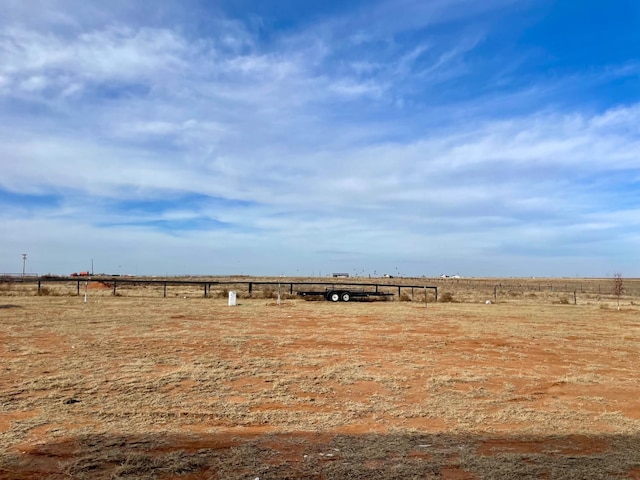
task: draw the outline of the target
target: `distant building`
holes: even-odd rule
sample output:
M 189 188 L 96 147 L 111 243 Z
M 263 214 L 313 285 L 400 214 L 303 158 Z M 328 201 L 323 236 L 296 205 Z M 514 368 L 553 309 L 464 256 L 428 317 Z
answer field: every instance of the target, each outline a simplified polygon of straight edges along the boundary
M 331 275 L 335 278 L 349 278 L 349 274 L 347 273 L 334 273 Z

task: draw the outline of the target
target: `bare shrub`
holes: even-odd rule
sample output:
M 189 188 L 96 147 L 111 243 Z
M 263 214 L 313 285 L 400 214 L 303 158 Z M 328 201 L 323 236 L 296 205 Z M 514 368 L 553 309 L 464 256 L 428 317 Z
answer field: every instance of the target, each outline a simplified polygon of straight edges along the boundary
M 410 296 L 407 293 L 403 292 L 400 296 L 399 300 L 402 302 L 411 302 L 412 300 Z
M 277 297 L 277 291 L 273 288 L 269 286 L 268 286 L 263 289 L 262 290 L 262 298 L 269 299 L 276 299 Z
M 37 295 L 40 296 L 48 296 L 52 293 L 49 287 L 43 286 L 38 290 Z
M 450 292 L 445 292 L 439 297 L 438 301 L 442 303 L 454 303 L 456 300 L 454 298 L 453 294 Z
M 224 289 L 218 291 L 217 294 L 218 298 L 228 298 L 229 292 L 228 288 L 224 288 Z
M 613 275 L 613 292 L 617 300 L 617 309 L 620 310 L 620 298 L 623 294 L 625 290 L 623 282 L 622 274 L 618 272 Z
M 247 299 L 251 298 L 251 297 L 247 291 L 236 291 L 236 298 L 239 299 Z

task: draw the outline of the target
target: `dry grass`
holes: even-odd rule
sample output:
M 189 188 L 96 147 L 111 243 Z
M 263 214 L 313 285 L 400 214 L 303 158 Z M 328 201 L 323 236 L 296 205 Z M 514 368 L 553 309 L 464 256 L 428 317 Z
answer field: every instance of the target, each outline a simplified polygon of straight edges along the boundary
M 0 446 L 0 478 L 388 478 L 626 478 L 640 467 L 640 376 L 635 365 L 640 353 L 639 309 L 629 304 L 620 311 L 591 305 L 533 304 L 526 297 L 495 305 L 475 303 L 363 302 L 340 304 L 287 299 L 278 307 L 271 297 L 243 299 L 237 308 L 227 308 L 225 295 L 197 296 L 197 292 L 164 299 L 130 295 L 114 297 L 106 289 L 89 292 L 89 300 L 52 293 L 42 296 L 12 294 L 0 312 Z M 464 293 L 452 289 L 456 301 Z
M 399 296 L 397 287 L 380 287 L 381 292 L 395 294 L 395 300 L 419 302 L 425 302 L 425 291 L 421 288 L 410 288 L 409 285 L 428 285 L 438 287 L 440 301 L 453 301 L 459 303 L 484 303 L 488 300 L 499 303 L 562 304 L 598 305 L 604 308 L 617 305 L 616 284 L 612 279 L 578 279 L 564 278 L 518 279 L 472 278 L 468 279 L 416 278 L 363 278 L 339 279 L 296 277 L 279 278 L 239 277 L 175 277 L 146 279 L 159 282 L 181 280 L 208 282 L 207 296 L 213 298 L 227 298 L 229 290 L 235 290 L 239 299 L 258 298 L 277 298 L 277 285 L 265 285 L 258 282 L 265 281 L 270 282 L 281 281 L 281 298 L 293 299 L 289 285 L 294 284 L 293 293 L 299 289 L 324 290 L 324 285 L 300 285 L 295 282 L 330 281 L 337 285 L 350 282 L 359 282 L 396 285 L 402 287 Z M 117 296 L 160 298 L 164 295 L 164 284 L 122 283 L 122 279 L 104 278 L 95 277 L 88 285 L 88 293 L 97 297 L 113 295 L 113 283 L 117 283 Z M 83 295 L 87 288 L 87 280 L 79 279 L 63 282 L 53 282 L 43 278 L 41 289 L 48 289 L 46 295 L 65 296 Z M 640 300 L 640 279 L 625 279 L 618 279 L 622 283 L 621 306 L 637 306 Z M 19 296 L 38 293 L 36 283 L 13 282 L 0 282 L 0 296 Z M 167 286 L 167 296 L 174 298 L 200 298 L 204 296 L 203 285 L 171 285 Z M 254 282 L 251 295 L 246 283 L 215 284 L 219 281 L 228 282 Z M 426 292 L 430 303 L 436 301 L 431 290 Z M 131 282 L 137 279 L 127 278 Z

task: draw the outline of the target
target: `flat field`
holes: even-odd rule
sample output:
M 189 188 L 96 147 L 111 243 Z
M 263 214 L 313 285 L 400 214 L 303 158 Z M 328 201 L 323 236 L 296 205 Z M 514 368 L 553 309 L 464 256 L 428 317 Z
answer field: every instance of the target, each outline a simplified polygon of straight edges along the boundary
M 279 305 L 272 299 L 242 299 L 237 307 L 228 307 L 224 298 L 108 296 L 90 292 L 86 304 L 81 296 L 0 295 L 0 479 L 255 479 L 430 478 L 449 479 L 576 478 L 640 478 L 640 308 L 627 301 L 619 311 L 614 305 L 520 302 L 476 303 L 367 302 L 332 303 L 287 299 Z

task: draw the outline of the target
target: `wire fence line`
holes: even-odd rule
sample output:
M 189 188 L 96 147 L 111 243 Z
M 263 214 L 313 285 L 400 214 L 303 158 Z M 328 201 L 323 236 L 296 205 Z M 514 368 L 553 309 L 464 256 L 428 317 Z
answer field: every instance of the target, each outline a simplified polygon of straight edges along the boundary
M 24 285 L 20 288 L 26 293 L 33 290 L 36 294 L 46 294 L 48 290 L 56 294 L 78 295 L 85 286 L 103 288 L 103 294 L 151 296 L 176 296 L 182 287 L 187 294 L 208 297 L 224 296 L 229 290 L 238 290 L 250 298 L 273 293 L 276 287 L 284 294 L 293 294 L 300 289 L 314 285 L 321 286 L 349 285 L 393 293 L 401 300 L 422 300 L 428 293 L 429 301 L 438 299 L 438 293 L 454 295 L 457 301 L 516 300 L 524 298 L 533 301 L 557 301 L 575 303 L 578 297 L 586 298 L 615 297 L 615 284 L 613 279 L 526 279 L 462 278 L 458 279 L 444 278 L 353 278 L 347 279 L 309 278 L 247 277 L 240 278 L 226 277 L 172 277 L 154 278 L 150 277 L 88 276 L 63 277 L 14 274 L 0 274 L 0 293 L 11 291 L 13 285 Z M 640 296 L 640 278 L 623 279 L 624 296 L 631 299 Z
M 470 290 L 475 290 L 492 291 L 496 289 L 503 292 L 519 292 L 524 293 L 531 292 L 570 293 L 602 295 L 613 295 L 615 287 L 613 279 L 588 279 L 572 281 L 526 281 L 522 282 L 512 281 L 506 281 L 498 279 L 493 281 L 487 280 L 478 280 L 468 279 L 466 280 L 446 280 L 436 283 L 441 289 L 446 290 L 447 288 L 462 289 L 466 287 Z M 623 283 L 625 295 L 634 296 L 640 295 L 640 279 L 623 279 Z

